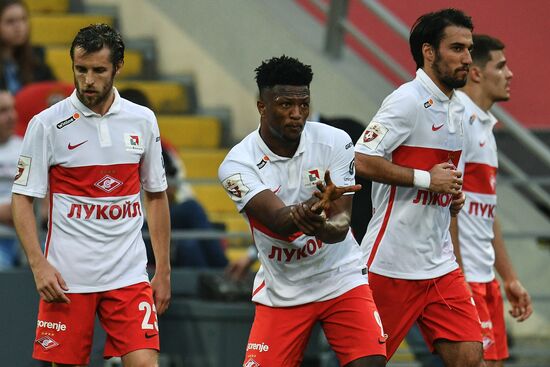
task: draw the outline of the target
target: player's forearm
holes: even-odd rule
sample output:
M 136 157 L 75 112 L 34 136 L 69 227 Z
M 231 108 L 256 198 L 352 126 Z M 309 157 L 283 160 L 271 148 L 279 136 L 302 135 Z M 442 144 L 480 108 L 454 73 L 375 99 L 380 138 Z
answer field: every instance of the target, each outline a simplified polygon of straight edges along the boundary
M 170 217 L 167 197 L 165 192 L 155 193 L 146 192 L 144 196 L 147 213 L 147 220 L 156 266 L 156 273 L 163 272 L 170 273 Z
M 356 175 L 366 179 L 387 184 L 401 186 L 413 186 L 414 180 L 414 170 L 410 168 L 399 166 L 389 161 L 382 157 L 365 155 L 367 154 L 356 153 L 355 158 Z
M 494 248 L 495 254 L 495 267 L 498 273 L 504 282 L 509 282 L 513 281 L 517 279 L 517 275 L 510 260 L 508 253 L 506 249 L 500 225 L 500 223 L 496 217 L 493 226 L 494 238 L 492 242 Z
M 461 269 L 463 269 L 463 263 L 461 255 L 460 245 L 459 238 L 459 229 L 458 218 L 456 217 L 451 217 L 451 220 L 449 230 L 453 246 L 454 252 L 456 259 L 457 262 Z
M 45 260 L 39 241 L 36 226 L 36 220 L 33 208 L 33 198 L 24 195 L 14 194 L 12 198 L 12 214 L 15 228 L 21 245 L 26 255 L 29 264 L 32 270 L 38 263 Z

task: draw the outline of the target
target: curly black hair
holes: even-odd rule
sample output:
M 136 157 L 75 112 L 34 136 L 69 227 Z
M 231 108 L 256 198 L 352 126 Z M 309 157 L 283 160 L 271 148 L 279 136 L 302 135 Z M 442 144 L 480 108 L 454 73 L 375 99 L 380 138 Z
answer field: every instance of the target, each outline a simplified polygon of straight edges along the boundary
M 70 50 L 71 61 L 72 59 L 74 62 L 74 51 L 76 47 L 80 47 L 87 53 L 91 53 L 99 51 L 104 47 L 110 48 L 110 56 L 113 66 L 118 66 L 124 59 L 124 52 L 125 46 L 121 36 L 117 31 L 107 24 L 92 24 L 83 28 L 78 32 L 73 41 Z
M 313 77 L 313 73 L 310 65 L 305 65 L 297 59 L 283 55 L 280 57 L 275 57 L 263 61 L 261 65 L 255 69 L 256 74 L 255 78 L 260 94 L 261 94 L 264 89 L 271 88 L 277 85 L 308 86 L 309 87 Z

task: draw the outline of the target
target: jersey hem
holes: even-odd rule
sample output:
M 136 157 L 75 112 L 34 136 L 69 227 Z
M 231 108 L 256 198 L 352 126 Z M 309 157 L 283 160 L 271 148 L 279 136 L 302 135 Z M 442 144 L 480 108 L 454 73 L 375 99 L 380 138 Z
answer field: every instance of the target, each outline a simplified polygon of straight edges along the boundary
M 149 283 L 149 280 L 147 276 L 143 276 L 138 279 L 128 280 L 128 281 L 100 287 L 82 287 L 84 286 L 76 287 L 69 287 L 69 291 L 64 292 L 68 294 L 77 293 L 91 293 L 109 291 L 134 285 L 140 283 L 145 282 Z
M 373 273 L 379 275 L 391 278 L 411 280 L 420 280 L 433 279 L 447 274 L 459 268 L 458 264 L 455 263 L 451 266 L 447 266 L 443 269 L 426 274 L 410 273 L 388 272 L 377 268 L 372 266 L 369 270 L 369 273 Z

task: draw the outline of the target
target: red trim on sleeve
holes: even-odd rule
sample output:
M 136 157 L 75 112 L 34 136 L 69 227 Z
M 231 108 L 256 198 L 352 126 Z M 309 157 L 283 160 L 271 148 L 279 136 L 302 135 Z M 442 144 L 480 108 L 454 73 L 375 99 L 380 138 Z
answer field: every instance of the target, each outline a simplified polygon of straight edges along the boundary
M 426 170 L 429 171 L 433 166 L 437 164 L 451 161 L 457 167 L 461 154 L 462 150 L 454 151 L 424 147 L 406 146 L 402 145 L 393 151 L 392 156 L 392 162 L 397 165 L 410 168 Z
M 53 166 L 50 171 L 50 193 L 67 194 L 76 196 L 93 197 L 110 197 L 134 195 L 140 192 L 139 167 L 139 163 L 133 163 L 129 164 L 101 165 L 75 167 L 71 167 Z
M 299 237 L 303 235 L 303 232 L 296 232 L 288 236 L 283 236 L 285 235 L 278 234 L 272 231 L 257 220 L 255 218 L 249 217 L 249 222 L 252 230 L 252 234 L 254 228 L 265 234 L 270 237 L 280 240 L 288 242 L 292 242 Z
M 496 182 L 497 168 L 486 164 L 478 163 L 471 163 L 469 162 L 465 164 L 463 188 L 464 191 L 483 194 L 496 194 Z
M 367 262 L 367 266 L 370 272 L 370 267 L 373 261 L 378 248 L 387 227 L 392 209 L 396 193 L 396 186 L 392 185 L 390 190 L 390 194 L 386 210 L 384 216 L 382 224 L 376 238 L 371 252 L 369 258 Z

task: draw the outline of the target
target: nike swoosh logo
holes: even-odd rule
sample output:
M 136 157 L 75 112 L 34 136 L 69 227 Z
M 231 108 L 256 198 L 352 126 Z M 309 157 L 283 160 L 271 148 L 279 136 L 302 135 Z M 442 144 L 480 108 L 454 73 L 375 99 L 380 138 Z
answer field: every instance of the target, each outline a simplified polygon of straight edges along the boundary
M 277 193 L 279 190 L 280 192 L 281 186 L 280 184 L 275 190 L 272 190 L 273 193 Z
M 484 147 L 486 143 L 485 141 L 483 142 L 479 142 L 479 146 L 482 147 Z
M 87 140 L 80 143 L 75 145 L 71 145 L 71 143 L 68 144 L 68 149 L 71 150 L 72 150 L 82 145 L 87 142 L 87 141 Z
M 435 126 L 435 124 L 432 124 L 432 131 L 436 131 L 440 129 L 444 126 L 444 124 L 438 125 L 440 126 Z
M 149 339 L 154 337 L 158 335 L 157 333 L 153 334 L 151 334 L 145 333 L 145 338 Z

